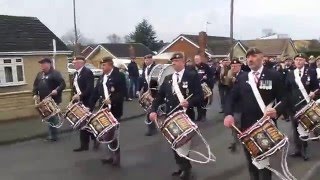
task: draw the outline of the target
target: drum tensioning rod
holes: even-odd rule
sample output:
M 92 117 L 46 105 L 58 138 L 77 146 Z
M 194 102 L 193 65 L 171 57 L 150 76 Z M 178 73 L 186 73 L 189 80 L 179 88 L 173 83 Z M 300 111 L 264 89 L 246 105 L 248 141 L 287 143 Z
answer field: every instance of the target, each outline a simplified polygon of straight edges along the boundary
M 171 115 L 176 109 L 180 107 L 180 104 L 178 105 L 171 111 L 167 114 L 167 116 Z M 193 94 L 189 95 L 185 100 L 186 100 L 190 99 L 193 95 Z

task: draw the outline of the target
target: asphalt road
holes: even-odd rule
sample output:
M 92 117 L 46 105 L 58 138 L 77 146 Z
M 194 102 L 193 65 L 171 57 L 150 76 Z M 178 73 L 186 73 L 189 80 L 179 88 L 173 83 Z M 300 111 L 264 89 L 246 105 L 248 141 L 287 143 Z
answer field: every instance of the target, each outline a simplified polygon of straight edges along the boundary
M 160 133 L 152 137 L 144 137 L 145 127 L 142 117 L 121 123 L 121 168 L 114 168 L 110 166 L 101 164 L 100 158 L 107 157 L 108 154 L 105 147 L 101 146 L 97 152 L 92 150 L 85 152 L 75 153 L 71 151 L 78 146 L 79 138 L 77 132 L 62 135 L 59 141 L 54 143 L 49 143 L 39 139 L 21 143 L 4 146 L 0 146 L 0 180 L 57 180 L 61 179 L 70 180 L 91 180 L 95 179 L 112 180 L 128 180 L 137 179 L 168 180 L 172 179 L 171 172 L 176 169 L 172 152 L 168 144 Z M 249 180 L 246 163 L 241 147 L 238 152 L 232 154 L 228 151 L 228 147 L 231 140 L 230 130 L 224 129 L 222 121 L 222 115 L 218 113 L 219 109 L 217 98 L 210 110 L 207 121 L 198 123 L 202 133 L 209 143 L 213 152 L 217 158 L 216 162 L 203 165 L 193 163 L 193 169 L 194 179 L 203 180 Z M 312 160 L 305 162 L 301 159 L 293 159 L 288 157 L 288 162 L 290 170 L 298 179 L 309 180 L 320 180 L 320 155 L 319 150 L 320 146 L 320 142 L 310 142 L 310 149 Z M 285 133 L 290 134 L 290 123 L 281 121 L 279 124 L 280 129 Z M 205 152 L 202 144 L 197 137 L 194 141 L 195 149 Z M 272 163 L 274 167 L 279 168 L 280 153 L 276 155 L 273 159 Z

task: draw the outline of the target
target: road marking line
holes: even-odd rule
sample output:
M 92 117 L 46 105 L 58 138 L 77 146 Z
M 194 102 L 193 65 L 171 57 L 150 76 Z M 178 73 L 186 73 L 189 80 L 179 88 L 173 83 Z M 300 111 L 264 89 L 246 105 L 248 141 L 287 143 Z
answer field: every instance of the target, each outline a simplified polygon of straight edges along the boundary
M 304 176 L 303 176 L 301 180 L 309 180 L 310 178 L 317 169 L 318 168 L 320 167 L 320 161 L 319 161 L 313 166 L 312 167 Z

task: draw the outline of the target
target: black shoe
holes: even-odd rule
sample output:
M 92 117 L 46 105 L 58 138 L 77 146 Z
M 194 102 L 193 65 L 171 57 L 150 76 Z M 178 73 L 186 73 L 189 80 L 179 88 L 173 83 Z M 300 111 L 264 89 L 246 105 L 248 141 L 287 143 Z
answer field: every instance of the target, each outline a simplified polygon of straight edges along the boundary
M 218 112 L 220 113 L 224 113 L 223 109 L 222 111 Z
M 180 175 L 180 179 L 185 180 L 190 180 L 191 178 L 191 171 L 189 170 L 184 170 L 186 171 L 182 171 Z
M 72 150 L 75 152 L 77 152 L 88 151 L 89 148 L 85 148 L 81 147 L 76 149 Z
M 105 159 L 101 159 L 101 163 L 104 164 L 112 164 L 113 162 L 113 158 L 111 157 L 112 158 Z
M 308 155 L 307 154 L 302 156 L 304 161 L 308 161 L 309 159 Z
M 231 152 L 235 152 L 236 150 L 236 143 L 231 143 L 231 145 L 227 148 L 230 149 Z
M 173 172 L 172 175 L 173 176 L 180 176 L 182 172 L 183 171 L 179 169 L 179 170 Z
M 48 142 L 56 142 L 57 140 L 57 138 L 46 138 L 45 141 Z
M 93 150 L 95 151 L 99 149 L 100 145 L 100 143 L 96 141 L 94 141 Z
M 290 157 L 295 157 L 293 158 L 300 157 L 302 156 L 301 152 L 297 151 L 298 152 L 295 152 L 291 154 L 290 153 Z

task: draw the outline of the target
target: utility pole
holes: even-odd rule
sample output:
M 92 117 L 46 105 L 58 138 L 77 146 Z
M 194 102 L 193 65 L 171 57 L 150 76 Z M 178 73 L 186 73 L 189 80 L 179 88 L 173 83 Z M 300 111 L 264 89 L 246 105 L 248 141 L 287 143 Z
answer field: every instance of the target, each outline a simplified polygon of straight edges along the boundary
M 229 57 L 231 61 L 233 57 L 233 24 L 234 8 L 234 0 L 231 0 L 230 13 L 230 38 L 231 44 L 230 57 Z
M 73 0 L 73 6 L 74 20 L 74 32 L 75 38 L 74 51 L 74 55 L 77 55 L 78 53 L 78 36 L 77 32 L 76 17 L 76 9 L 75 0 Z

